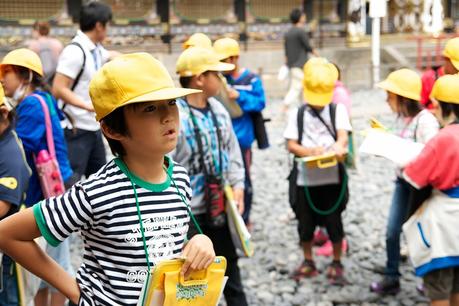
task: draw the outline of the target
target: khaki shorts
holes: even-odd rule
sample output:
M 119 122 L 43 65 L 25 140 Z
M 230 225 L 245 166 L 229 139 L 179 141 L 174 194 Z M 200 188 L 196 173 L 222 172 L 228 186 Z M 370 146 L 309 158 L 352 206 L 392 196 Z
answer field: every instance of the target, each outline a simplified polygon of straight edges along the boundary
M 452 268 L 447 268 L 443 269 L 435 270 L 427 274 L 423 277 L 426 294 L 431 300 L 449 300 L 451 295 L 459 293 L 459 267 Z

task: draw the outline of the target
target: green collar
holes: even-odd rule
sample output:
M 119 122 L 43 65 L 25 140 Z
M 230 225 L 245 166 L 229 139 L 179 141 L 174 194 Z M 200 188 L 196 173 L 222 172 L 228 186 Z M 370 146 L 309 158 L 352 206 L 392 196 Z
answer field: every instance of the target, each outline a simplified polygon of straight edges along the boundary
M 154 192 L 161 192 L 170 187 L 173 170 L 173 163 L 171 159 L 167 156 L 165 156 L 165 165 L 167 165 L 167 176 L 166 180 L 162 183 L 158 184 L 153 184 L 143 180 L 130 171 L 127 166 L 121 158 L 115 158 L 115 163 L 121 170 L 132 182 L 141 187 Z

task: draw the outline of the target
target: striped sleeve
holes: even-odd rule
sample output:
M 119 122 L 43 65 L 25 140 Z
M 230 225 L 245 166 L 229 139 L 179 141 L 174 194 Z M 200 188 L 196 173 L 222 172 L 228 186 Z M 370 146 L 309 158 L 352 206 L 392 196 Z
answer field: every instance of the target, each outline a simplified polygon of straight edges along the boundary
M 38 227 L 41 233 L 50 245 L 56 247 L 69 236 L 72 232 L 76 232 L 82 228 L 87 227 L 92 219 L 92 209 L 88 197 L 80 183 L 77 183 L 63 195 L 44 200 L 34 205 L 33 210 Z

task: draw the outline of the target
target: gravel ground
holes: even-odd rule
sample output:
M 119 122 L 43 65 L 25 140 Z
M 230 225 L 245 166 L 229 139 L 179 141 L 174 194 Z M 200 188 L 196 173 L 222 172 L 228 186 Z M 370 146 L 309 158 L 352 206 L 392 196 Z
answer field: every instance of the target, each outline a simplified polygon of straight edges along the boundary
M 266 110 L 265 115 L 273 120 L 268 125 L 271 144 L 271 148 L 264 151 L 254 150 L 254 155 L 252 172 L 255 192 L 252 212 L 253 228 L 253 242 L 255 246 L 255 254 L 252 258 L 240 260 L 243 281 L 250 305 L 259 306 L 304 305 L 308 306 L 355 305 L 369 306 L 380 305 L 419 305 L 428 305 L 426 298 L 419 295 L 415 287 L 420 280 L 415 278 L 409 261 L 401 265 L 402 280 L 402 291 L 396 296 L 381 297 L 369 292 L 369 283 L 381 277 L 376 271 L 385 264 L 385 229 L 390 201 L 393 188 L 394 170 L 393 166 L 385 160 L 368 156 L 359 156 L 358 169 L 349 171 L 351 197 L 344 215 L 344 227 L 350 248 L 343 260 L 348 285 L 341 287 L 330 286 L 323 273 L 313 279 L 303 280 L 298 283 L 290 279 L 289 274 L 302 262 L 302 253 L 298 245 L 298 237 L 296 229 L 296 221 L 292 219 L 287 197 L 287 183 L 286 179 L 289 169 L 289 158 L 283 141 L 282 134 L 285 124 L 285 119 L 280 113 L 280 101 L 273 101 Z M 357 144 L 361 142 L 360 131 L 368 127 L 368 117 L 375 116 L 384 123 L 390 123 L 392 117 L 388 111 L 382 92 L 369 90 L 353 93 L 353 123 Z M 72 247 L 72 261 L 76 267 L 81 259 L 81 242 L 77 238 Z M 331 259 L 320 257 L 315 260 L 319 270 L 324 272 Z

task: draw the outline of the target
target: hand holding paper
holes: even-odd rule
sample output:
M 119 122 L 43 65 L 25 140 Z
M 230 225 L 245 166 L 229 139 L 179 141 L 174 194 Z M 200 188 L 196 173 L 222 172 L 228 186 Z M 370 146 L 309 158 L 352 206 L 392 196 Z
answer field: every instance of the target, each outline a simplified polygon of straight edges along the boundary
M 360 153 L 364 153 L 384 157 L 394 162 L 398 167 L 402 168 L 417 157 L 424 147 L 424 144 L 413 142 L 380 130 L 378 128 L 369 130 L 365 139 L 360 148 Z

